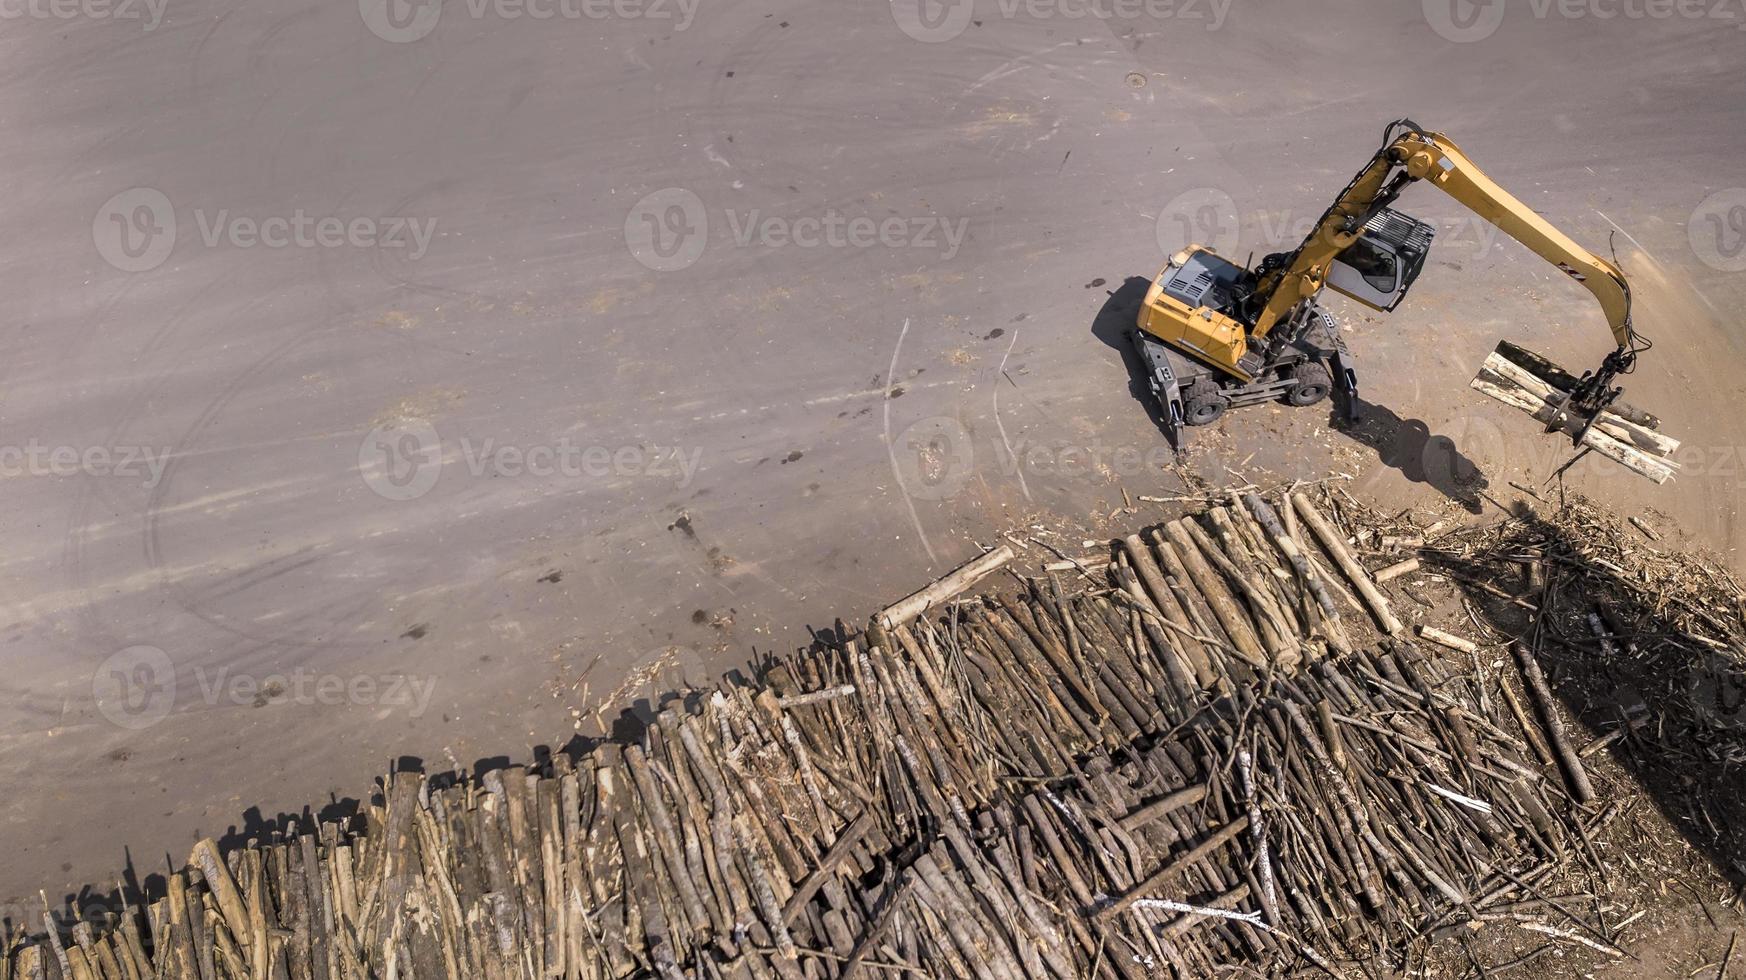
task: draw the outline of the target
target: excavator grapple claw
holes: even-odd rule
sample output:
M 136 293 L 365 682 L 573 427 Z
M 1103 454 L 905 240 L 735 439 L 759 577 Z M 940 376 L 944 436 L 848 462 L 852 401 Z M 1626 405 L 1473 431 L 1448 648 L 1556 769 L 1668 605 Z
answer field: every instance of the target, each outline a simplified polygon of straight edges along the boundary
M 1604 374 L 1596 386 L 1594 374 L 1579 377 L 1536 353 L 1504 340 L 1486 360 L 1471 383 L 1472 388 L 1543 423 L 1548 433 L 1564 433 L 1583 454 L 1592 451 L 1615 461 L 1659 484 L 1674 476 L 1679 466 L 1673 459 L 1680 442 L 1659 432 L 1659 419 L 1617 399 L 1623 390 L 1606 384 Z

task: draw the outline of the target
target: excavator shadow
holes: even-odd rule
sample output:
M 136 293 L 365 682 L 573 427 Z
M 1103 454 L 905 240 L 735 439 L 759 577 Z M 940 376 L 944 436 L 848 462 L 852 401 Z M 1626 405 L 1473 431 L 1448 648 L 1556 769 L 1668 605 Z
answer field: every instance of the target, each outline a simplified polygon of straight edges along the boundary
M 1337 402 L 1330 416 L 1330 427 L 1373 450 L 1382 464 L 1397 471 L 1409 481 L 1428 485 L 1475 515 L 1481 512 L 1484 492 L 1491 483 L 1478 465 L 1462 453 L 1450 436 L 1432 434 L 1427 423 L 1419 419 L 1404 419 L 1387 407 L 1366 401 L 1360 395 L 1356 404 L 1356 419 L 1349 419 L 1347 405 Z
M 1128 372 L 1130 395 L 1141 404 L 1160 433 L 1174 449 L 1181 450 L 1180 434 L 1173 432 L 1148 386 L 1147 369 L 1131 337 L 1150 280 L 1139 276 L 1130 276 L 1117 288 L 1108 292 L 1108 298 L 1097 314 L 1092 325 L 1092 334 L 1119 353 Z

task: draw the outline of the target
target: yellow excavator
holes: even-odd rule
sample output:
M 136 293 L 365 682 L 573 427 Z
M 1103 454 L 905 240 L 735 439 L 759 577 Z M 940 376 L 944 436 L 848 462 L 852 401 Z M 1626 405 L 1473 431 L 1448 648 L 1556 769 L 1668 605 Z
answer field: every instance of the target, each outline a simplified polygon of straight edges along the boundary
M 1391 207 L 1407 185 L 1426 180 L 1587 288 L 1599 301 L 1617 345 L 1598 368 L 1576 378 L 1540 356 L 1505 341 L 1487 363 L 1510 375 L 1518 368 L 1545 383 L 1549 402 L 1518 405 L 1587 449 L 1605 436 L 1588 437 L 1598 421 L 1611 431 L 1630 429 L 1636 444 L 1672 442 L 1641 435 L 1659 427 L 1657 418 L 1618 402 L 1617 378 L 1632 371 L 1638 354 L 1651 346 L 1632 327 L 1630 288 L 1619 266 L 1584 249 L 1482 173 L 1449 138 L 1403 118 L 1385 128 L 1383 145 L 1338 196 L 1295 251 L 1269 254 L 1253 269 L 1244 268 L 1206 246 L 1193 244 L 1174 254 L 1145 294 L 1134 335 L 1154 394 L 1170 430 L 1213 423 L 1232 407 L 1279 400 L 1298 406 L 1313 405 L 1339 392 L 1350 419 L 1357 416 L 1357 381 L 1335 317 L 1318 302 L 1325 286 L 1377 311 L 1394 311 L 1422 270 L 1435 234 L 1433 226 Z

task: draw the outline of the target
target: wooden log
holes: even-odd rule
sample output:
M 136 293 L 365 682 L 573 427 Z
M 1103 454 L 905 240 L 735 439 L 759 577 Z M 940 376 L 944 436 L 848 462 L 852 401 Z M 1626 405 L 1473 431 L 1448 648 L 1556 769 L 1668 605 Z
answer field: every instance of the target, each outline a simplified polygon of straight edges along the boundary
M 1136 901 L 1145 897 L 1163 884 L 1223 846 L 1245 830 L 1249 825 L 1248 815 L 1240 815 L 1214 831 L 1193 848 L 1170 861 L 1119 897 L 1095 912 L 1092 917 L 1095 921 L 1106 922 L 1127 909 Z
M 1479 648 L 1477 643 L 1444 631 L 1428 624 L 1420 624 L 1417 628 L 1419 635 L 1425 639 L 1450 649 L 1469 654 L 1476 653 Z
M 697 933 L 700 944 L 708 942 L 712 923 L 685 863 L 684 851 L 661 789 L 641 748 L 635 745 L 628 745 L 623 748 L 622 756 L 637 792 L 643 816 L 649 825 L 648 837 L 656 845 L 648 866 L 664 873 L 678 895 L 677 910 L 690 920 L 690 931 Z
M 1095 730 L 1104 712 L 1103 706 L 1081 675 L 1077 664 L 1069 659 L 1067 650 L 1058 643 L 1053 635 L 1046 633 L 1027 606 L 1003 596 L 996 600 L 1032 642 L 1034 648 L 1049 665 L 1092 719 L 1092 728 Z
M 1161 615 L 1148 597 L 1131 569 L 1124 566 L 1118 566 L 1113 569 L 1122 590 L 1138 608 L 1153 615 L 1141 617 L 1141 629 L 1156 654 L 1164 663 L 1172 692 L 1181 705 L 1193 704 L 1195 692 L 1200 689 L 1189 664 L 1176 654 L 1176 649 L 1157 621 Z
M 444 958 L 424 911 L 434 906 L 424 879 L 415 820 L 424 779 L 421 773 L 403 771 L 394 773 L 387 790 L 387 817 L 384 826 L 381 897 L 383 921 L 380 930 L 389 940 L 371 949 L 370 965 L 381 974 L 440 975 Z M 293 944 L 289 951 L 294 962 L 309 953 Z M 295 908 L 301 912 L 303 907 L 295 888 L 289 890 Z M 389 966 L 395 960 L 402 965 Z
M 443 847 L 440 841 L 436 818 L 429 812 L 422 809 L 415 814 L 415 832 L 418 838 L 421 866 L 426 879 L 433 885 L 432 892 L 436 900 L 438 919 L 443 938 L 442 949 L 446 970 L 476 975 L 482 972 L 478 951 L 471 946 L 459 898 L 448 870 Z M 332 974 L 336 980 L 344 972 Z M 324 935 L 323 944 L 331 942 Z
M 1128 812 L 1118 820 L 1118 824 L 1123 830 L 1134 831 L 1175 811 L 1199 802 L 1206 798 L 1208 787 L 1204 784 L 1198 784 L 1174 791 L 1157 800 Z
M 1011 560 L 1015 556 L 1010 546 L 1002 545 L 963 564 L 938 580 L 885 608 L 875 615 L 874 621 L 886 630 L 910 622 L 929 609 L 946 601 L 969 588 Z
M 1496 400 L 1525 412 L 1537 420 L 1554 426 L 1573 435 L 1581 431 L 1582 420 L 1565 415 L 1533 394 L 1523 391 L 1489 372 L 1483 372 L 1470 383 L 1470 387 Z M 1621 464 L 1658 484 L 1664 483 L 1674 475 L 1676 469 L 1670 460 L 1663 460 L 1635 448 L 1616 438 L 1597 425 L 1582 435 L 1581 445 Z
M 784 696 L 778 699 L 779 706 L 785 710 L 808 706 L 837 698 L 854 694 L 856 689 L 852 684 L 845 684 L 803 694 Z
M 300 852 L 306 896 L 306 912 L 309 923 L 312 977 L 316 980 L 341 980 L 329 970 L 330 954 L 328 937 L 333 933 L 331 913 L 326 904 L 325 876 L 313 832 L 299 835 L 297 843 Z
M 1532 374 L 1562 391 L 1573 391 L 1581 379 L 1538 353 L 1505 340 L 1496 345 L 1494 353 L 1506 360 L 1527 370 Z M 1658 429 L 1661 421 L 1655 416 L 1622 402 L 1616 402 L 1610 407 L 1613 413 L 1637 425 L 1651 429 Z
M 230 871 L 219 858 L 216 842 L 211 838 L 202 838 L 190 852 L 189 865 L 200 869 L 207 885 L 215 897 L 220 912 L 228 928 L 237 938 L 243 950 L 247 951 L 252 938 L 246 908 Z
M 1384 583 L 1393 579 L 1419 570 L 1422 562 L 1417 558 L 1410 558 L 1384 568 L 1375 573 L 1373 580 L 1378 584 Z
M 1239 566 L 1197 522 L 1185 518 L 1181 524 L 1205 558 L 1234 584 L 1238 593 L 1245 598 L 1271 661 L 1289 669 L 1301 661 L 1298 640 L 1300 631 L 1289 610 L 1281 608 L 1270 593 L 1271 586 L 1258 580 L 1255 574 Z M 1231 547 L 1240 546 L 1233 541 Z
M 1679 446 L 1676 441 L 1605 412 L 1590 427 L 1584 417 L 1567 413 L 1562 406 L 1565 395 L 1493 353 L 1470 384 L 1472 388 L 1496 400 L 1525 412 L 1538 421 L 1574 436 L 1581 433 L 1581 445 L 1619 463 L 1659 484 L 1673 476 L 1678 465 L 1669 457 Z
M 796 954 L 792 936 L 784 924 L 780 906 L 771 888 L 761 879 L 762 863 L 751 846 L 742 820 L 737 817 L 728 783 L 704 746 L 693 719 L 687 718 L 681 724 L 679 733 L 689 761 L 702 780 L 709 799 L 711 834 L 720 873 L 734 882 L 730 887 L 737 910 L 757 908 L 782 957 L 790 962 Z M 746 877 L 740 878 L 738 868 L 744 862 Z
M 614 809 L 612 819 L 624 864 L 630 900 L 634 901 L 640 913 L 645 951 L 657 975 L 664 980 L 681 980 L 682 976 L 664 905 L 661 900 L 654 854 L 641 833 L 636 809 L 628 795 Z M 612 781 L 618 782 L 614 746 L 607 746 L 603 758 Z
M 1262 645 L 1254 624 L 1201 553 L 1190 533 L 1179 520 L 1165 525 L 1165 531 L 1175 552 L 1193 583 L 1231 639 L 1242 659 L 1253 667 L 1264 668 L 1267 663 L 1267 652 Z
M 1290 498 L 1296 511 L 1364 600 L 1384 631 L 1391 635 L 1399 633 L 1403 627 L 1390 610 L 1386 599 L 1375 586 L 1368 574 L 1349 552 L 1343 540 L 1307 498 L 1299 493 L 1293 493 Z
M 248 910 L 250 942 L 251 977 L 268 977 L 272 961 L 268 922 L 276 917 L 271 909 L 260 851 L 250 847 L 244 854 L 242 866 L 245 870 L 243 891 Z
M 1609 407 L 1597 416 L 1593 428 L 1646 455 L 1665 459 L 1676 453 L 1680 445 L 1680 441 L 1658 431 L 1652 426 L 1643 425 Z M 1494 352 L 1483 365 L 1482 372 L 1503 380 L 1539 398 L 1554 410 L 1569 396 L 1569 389 L 1560 388 L 1534 372 Z M 1577 419 L 1572 431 L 1582 428 L 1583 420 Z
M 500 773 L 506 804 L 505 811 L 512 870 L 518 894 L 517 905 L 522 915 L 523 954 L 531 960 L 535 974 L 544 974 L 544 921 L 542 856 L 538 847 L 538 818 L 533 805 L 529 773 L 524 765 L 511 765 Z
M 1271 506 L 1257 494 L 1251 492 L 1242 495 L 1243 502 L 1278 551 L 1284 556 L 1303 586 L 1313 598 L 1327 625 L 1330 638 L 1337 642 L 1337 647 L 1342 653 L 1348 648 L 1337 607 L 1325 585 Z
M 1137 534 L 1131 534 L 1122 539 L 1123 548 L 1139 580 L 1144 586 L 1152 607 L 1162 618 L 1176 622 L 1185 630 L 1189 630 L 1187 615 L 1181 610 L 1178 600 L 1166 583 L 1162 572 L 1153 558 L 1150 550 Z M 1174 642 L 1160 655 L 1174 658 L 1179 649 L 1196 684 L 1202 691 L 1214 687 L 1217 680 L 1205 651 L 1200 642 L 1177 631 L 1174 636 Z
M 558 800 L 558 780 L 551 778 L 533 779 L 533 802 L 537 820 L 541 875 L 540 890 L 544 928 L 542 961 L 547 976 L 565 976 L 569 971 L 566 962 L 570 947 L 565 932 L 565 904 L 563 900 L 563 871 L 560 838 L 562 821 Z M 689 881 L 691 876 L 683 867 L 677 873 Z M 432 820 L 428 822 L 434 830 L 436 823 Z M 459 944 L 454 942 L 456 957 Z
M 1551 749 L 1558 759 L 1573 797 L 1578 803 L 1586 804 L 1594 800 L 1595 792 L 1580 758 L 1568 737 L 1561 717 L 1556 709 L 1556 701 L 1531 650 L 1523 643 L 1512 643 L 1512 649 L 1525 682 L 1525 688 L 1536 705 Z

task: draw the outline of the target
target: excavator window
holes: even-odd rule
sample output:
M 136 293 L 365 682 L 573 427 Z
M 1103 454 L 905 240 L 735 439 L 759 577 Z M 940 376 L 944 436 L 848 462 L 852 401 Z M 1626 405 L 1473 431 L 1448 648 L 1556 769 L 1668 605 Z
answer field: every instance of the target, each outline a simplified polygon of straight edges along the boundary
M 1391 292 L 1395 289 L 1398 279 L 1398 265 L 1396 256 L 1375 246 L 1366 240 L 1361 239 L 1341 255 L 1341 260 L 1355 269 L 1369 285 L 1381 291 Z

